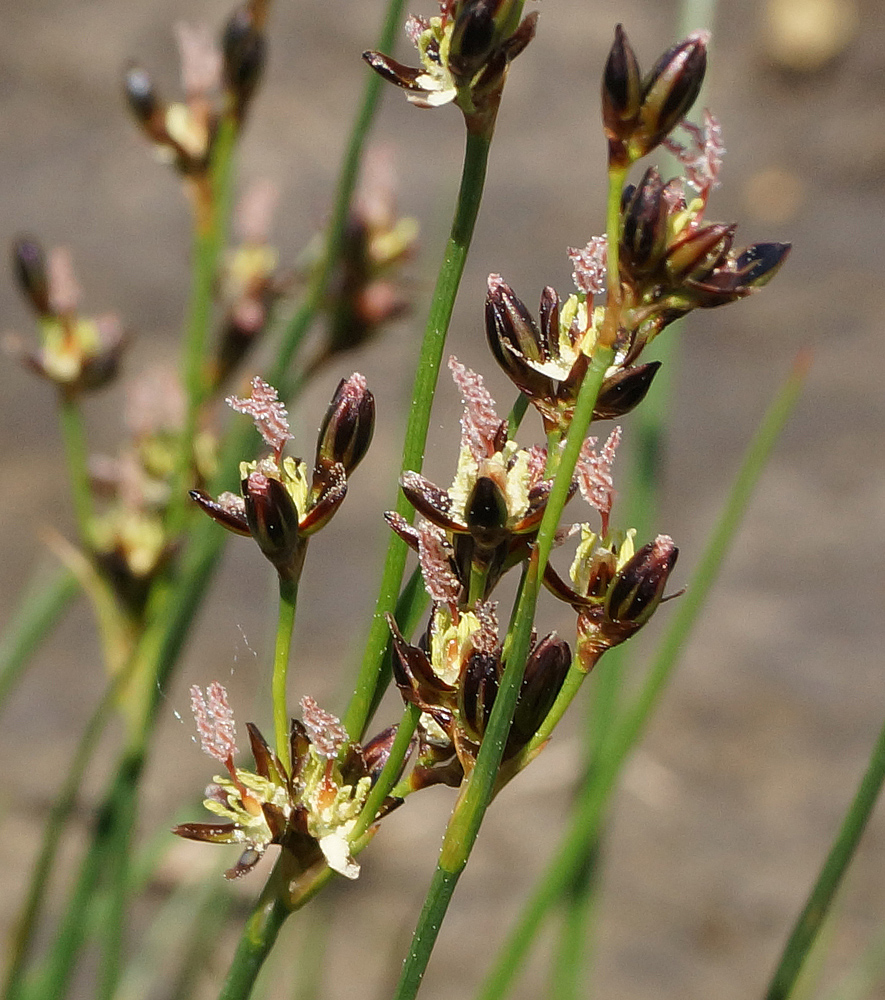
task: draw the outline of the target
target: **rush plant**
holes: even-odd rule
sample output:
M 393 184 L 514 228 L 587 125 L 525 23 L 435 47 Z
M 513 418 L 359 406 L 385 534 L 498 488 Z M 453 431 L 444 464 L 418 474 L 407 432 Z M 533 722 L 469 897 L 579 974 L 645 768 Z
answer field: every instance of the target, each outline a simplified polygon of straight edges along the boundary
M 484 998 L 504 997 L 546 913 L 557 901 L 594 888 L 578 876 L 594 859 L 607 804 L 715 577 L 756 479 L 799 390 L 803 365 L 790 375 L 750 448 L 706 555 L 690 577 L 676 580 L 678 544 L 666 533 L 640 534 L 625 513 L 646 469 L 618 470 L 618 448 L 662 367 L 648 348 L 690 313 L 736 303 L 767 285 L 788 258 L 789 244 L 736 244 L 736 225 L 712 217 L 724 150 L 716 115 L 696 106 L 707 68 L 709 32 L 697 29 L 665 50 L 645 72 L 620 24 L 602 67 L 600 129 L 607 145 L 607 215 L 583 247 L 568 249 L 575 286 L 561 293 L 546 285 L 534 312 L 497 271 L 488 274 L 485 302 L 475 302 L 476 332 L 513 386 L 509 414 L 499 410 L 481 375 L 446 353 L 446 337 L 479 210 L 497 116 L 513 61 L 529 58 L 539 19 L 518 0 L 442 0 L 433 16 L 409 16 L 405 30 L 417 50 L 413 66 L 389 56 L 403 12 L 393 0 L 377 48 L 362 54 L 374 72 L 360 104 L 328 228 L 304 259 L 295 311 L 287 304 L 298 281 L 281 267 L 269 237 L 275 197 L 267 185 L 251 190 L 232 218 L 233 156 L 261 81 L 269 35 L 268 2 L 250 0 L 232 12 L 217 39 L 204 29 L 178 28 L 184 96 L 167 101 L 146 68 L 132 64 L 123 85 L 135 123 L 188 191 L 193 223 L 193 281 L 177 380 L 145 387 L 115 462 L 93 463 L 82 420 L 92 394 L 117 377 L 129 338 L 121 320 L 83 315 L 70 257 L 25 234 L 13 241 L 13 273 L 36 318 L 38 339 L 17 356 L 56 396 L 79 538 L 57 545 L 64 572 L 24 608 L 6 638 L 2 691 L 7 689 L 67 600 L 81 589 L 93 604 L 110 678 L 59 792 L 9 950 L 7 1000 L 59 1000 L 76 990 L 74 975 L 92 949 L 95 997 L 127 994 L 129 915 L 145 875 L 132 864 L 141 783 L 160 705 L 229 533 L 253 541 L 278 589 L 278 625 L 268 675 L 273 732 L 239 720 L 219 679 L 189 692 L 199 746 L 212 760 L 201 810 L 193 805 L 171 833 L 230 852 L 225 878 L 256 881 L 233 956 L 214 951 L 211 965 L 227 964 L 220 997 L 249 997 L 285 921 L 338 879 L 357 880 L 392 811 L 419 809 L 429 786 L 449 786 L 453 802 L 435 871 L 393 996 L 414 998 L 484 818 L 497 793 L 543 753 L 583 684 L 616 684 L 620 669 L 609 655 L 657 617 L 667 626 L 649 672 L 598 724 L 568 833 L 482 990 Z M 344 370 L 312 443 L 291 432 L 288 409 L 317 370 L 333 365 L 413 309 L 401 269 L 415 249 L 415 223 L 354 194 L 364 143 L 384 80 L 421 109 L 458 108 L 466 131 L 461 182 L 421 341 L 399 469 L 392 473 L 389 542 L 362 657 L 340 717 L 320 706 L 288 672 L 299 588 L 315 532 L 335 530 L 334 515 L 358 491 L 386 387 Z M 876 797 L 885 767 L 885 737 L 772 982 L 770 998 L 788 996 Z M 47 889 L 76 794 L 107 722 L 123 719 L 125 736 L 66 896 L 49 904 Z M 435 483 L 421 471 L 437 381 L 445 366 L 463 402 L 460 432 L 451 435 L 449 476 Z M 194 943 L 212 939 L 223 897 L 210 895 L 188 917 Z M 537 608 L 543 587 L 572 611 L 567 635 L 550 631 Z M 200 963 L 185 948 L 172 996 L 193 996 Z M 382 696 L 392 684 L 402 700 L 402 713 L 376 721 Z M 262 888 L 255 870 L 266 854 L 273 860 Z M 316 326 L 320 347 L 309 355 L 304 335 Z M 218 416 L 223 401 L 237 414 L 224 423 Z

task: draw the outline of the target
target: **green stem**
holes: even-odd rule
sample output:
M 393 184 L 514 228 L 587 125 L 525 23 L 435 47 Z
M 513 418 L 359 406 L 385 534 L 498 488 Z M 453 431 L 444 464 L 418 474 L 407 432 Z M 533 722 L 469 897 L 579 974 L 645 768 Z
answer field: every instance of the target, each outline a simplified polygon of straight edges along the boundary
M 198 429 L 199 414 L 206 399 L 208 388 L 206 363 L 219 261 L 225 241 L 232 179 L 232 165 L 238 130 L 233 116 L 228 114 L 221 120 L 214 140 L 209 175 L 209 205 L 197 206 L 195 213 L 191 291 L 185 330 L 181 370 L 186 399 L 185 417 L 181 433 L 176 473 L 167 523 L 170 534 L 174 537 L 181 528 L 189 509 L 188 491 L 193 482 L 194 442 Z
M 59 393 L 59 419 L 66 457 L 72 497 L 78 532 L 81 542 L 89 550 L 93 541 L 93 526 L 94 516 L 91 485 L 88 468 L 88 453 L 82 416 L 78 397 L 63 392 Z
M 33 868 L 29 890 L 12 938 L 4 995 L 9 1000 L 20 996 L 27 959 L 32 946 L 40 915 L 50 884 L 51 876 L 61 839 L 74 808 L 85 772 L 105 728 L 112 717 L 119 693 L 129 680 L 126 672 L 121 672 L 108 687 L 88 722 L 72 759 L 66 779 L 50 811 L 45 827 L 40 852 Z
M 279 583 L 279 612 L 274 659 L 272 683 L 272 696 L 274 724 L 277 754 L 287 774 L 291 773 L 291 758 L 289 740 L 290 718 L 287 703 L 287 678 L 298 593 L 298 580 L 286 580 L 281 577 Z
M 80 588 L 77 580 L 68 569 L 55 569 L 52 576 L 34 581 L 27 589 L 24 599 L 4 629 L 0 643 L 0 710 L 4 705 L 41 642 L 48 636 L 59 619 L 78 593 Z
M 592 994 L 588 988 L 586 972 L 588 951 L 590 946 L 588 926 L 596 907 L 598 885 L 600 873 L 600 847 L 598 839 L 588 842 L 585 846 L 584 858 L 576 868 L 574 877 L 567 887 L 561 902 L 563 906 L 563 925 L 556 941 L 552 966 L 550 1000 L 579 1000 Z
M 264 889 L 246 924 L 218 1000 L 246 1000 L 250 995 L 258 975 L 275 942 L 280 929 L 290 912 L 284 902 L 287 879 L 287 854 L 281 853 Z
M 465 867 L 493 792 L 497 774 L 513 715 L 530 647 L 535 608 L 544 571 L 569 492 L 573 474 L 603 378 L 613 355 L 611 349 L 597 347 L 580 390 L 558 469 L 519 596 L 512 629 L 505 644 L 506 665 L 474 769 L 462 790 L 446 830 L 436 871 L 414 934 L 394 1000 L 412 1000 L 416 994 L 431 954 L 439 930 L 459 877 Z
M 769 456 L 797 400 L 808 364 L 803 360 L 798 363 L 772 403 L 747 450 L 720 517 L 686 591 L 677 604 L 674 617 L 660 644 L 639 696 L 621 720 L 577 799 L 570 825 L 547 871 L 542 875 L 496 959 L 477 1000 L 503 1000 L 530 949 L 542 920 L 574 879 L 574 873 L 584 857 L 587 843 L 597 839 L 610 797 L 623 764 L 639 740 L 686 643 L 739 528 L 744 513 Z
M 804 963 L 820 931 L 830 906 L 852 859 L 885 780 L 885 725 L 883 725 L 874 747 L 865 772 L 825 862 L 791 933 L 766 993 L 766 1000 L 785 1000 L 792 992 Z
M 83 943 L 88 923 L 85 915 L 94 897 L 95 885 L 111 864 L 112 853 L 123 845 L 120 831 L 128 831 L 132 824 L 138 787 L 144 763 L 144 755 L 129 751 L 125 756 L 112 785 L 99 810 L 93 837 L 60 928 L 53 945 L 38 994 L 42 1000 L 59 1000 L 66 994 L 78 955 Z
M 417 366 L 401 466 L 402 471 L 419 471 L 422 465 L 432 404 L 449 324 L 480 206 L 491 140 L 468 132 L 459 194 L 453 223 L 434 291 Z M 394 610 L 405 566 L 407 547 L 399 537 L 391 534 L 378 598 L 363 659 L 354 694 L 343 721 L 352 738 L 360 740 L 365 730 L 378 683 L 389 635 L 385 614 Z M 412 518 L 411 506 L 402 494 L 398 493 L 396 509 L 402 517 Z

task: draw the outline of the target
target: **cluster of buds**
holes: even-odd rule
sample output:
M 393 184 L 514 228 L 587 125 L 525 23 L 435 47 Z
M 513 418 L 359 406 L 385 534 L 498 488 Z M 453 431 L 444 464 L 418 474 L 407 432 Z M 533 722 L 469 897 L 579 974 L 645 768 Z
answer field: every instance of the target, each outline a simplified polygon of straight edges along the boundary
M 604 128 L 609 142 L 609 161 L 612 166 L 624 167 L 643 157 L 657 147 L 690 110 L 700 91 L 706 70 L 709 31 L 697 31 L 665 52 L 646 76 L 642 75 L 637 58 L 622 26 L 618 25 L 604 71 L 602 85 L 602 111 Z
M 412 304 L 395 275 L 414 253 L 418 232 L 417 219 L 398 216 L 395 195 L 395 179 L 388 155 L 382 150 L 370 150 L 364 166 L 362 179 L 353 202 L 327 297 L 329 316 L 328 328 L 316 358 L 307 367 L 308 374 L 336 355 L 359 347 L 372 339 L 384 325 L 405 315 Z
M 456 475 L 452 487 L 445 491 L 416 472 L 406 472 L 401 479 L 402 492 L 430 526 L 416 529 L 395 513 L 387 513 L 388 523 L 421 557 L 427 587 L 434 597 L 439 587 L 433 581 L 443 576 L 430 567 L 431 554 L 438 553 L 437 564 L 453 576 L 458 589 L 453 602 L 461 606 L 486 599 L 504 572 L 527 558 L 543 517 L 553 480 L 543 478 L 547 454 L 543 448 L 523 449 L 507 437 L 507 423 L 496 416 L 494 402 L 480 377 L 451 357 L 448 364 L 463 399 L 462 436 Z
M 96 456 L 89 464 L 95 494 L 106 502 L 106 510 L 96 516 L 92 529 L 93 556 L 104 575 L 112 584 L 122 604 L 134 615 L 142 613 L 153 580 L 168 564 L 176 549 L 164 524 L 178 452 L 179 439 L 184 419 L 184 399 L 179 382 L 172 372 L 159 368 L 143 374 L 129 389 L 125 415 L 126 443 L 117 457 Z
M 225 688 L 217 682 L 210 684 L 204 694 L 197 686 L 191 688 L 192 708 L 203 750 L 223 765 L 227 775 L 216 776 L 206 790 L 205 807 L 221 820 L 213 823 L 183 823 L 172 831 L 185 839 L 214 843 L 239 845 L 243 850 L 238 862 L 224 873 L 229 880 L 239 878 L 254 868 L 270 845 L 277 845 L 289 855 L 291 878 L 326 865 L 348 878 L 356 879 L 360 869 L 352 855 L 349 838 L 372 784 L 387 761 L 394 733 L 388 729 L 363 747 L 351 741 L 339 720 L 306 696 L 301 702 L 303 722 L 292 719 L 289 740 L 292 765 L 290 774 L 253 724 L 247 724 L 255 771 L 237 767 L 233 761 L 238 752 L 234 720 Z M 390 799 L 382 806 L 382 813 L 397 804 Z
M 68 399 L 104 387 L 117 376 L 126 338 L 119 319 L 111 314 L 91 318 L 78 315 L 81 293 L 74 274 L 69 253 L 63 248 L 54 249 L 47 256 L 37 240 L 27 235 L 15 240 L 12 247 L 13 267 L 20 288 L 36 316 L 40 328 L 41 342 L 38 350 L 30 351 L 16 339 L 8 338 L 6 347 L 31 370 L 54 384 Z
M 626 186 L 622 201 L 622 226 L 619 250 L 622 325 L 619 348 L 624 364 L 629 364 L 665 326 L 696 308 L 712 308 L 742 299 L 767 284 L 783 264 L 791 248 L 787 243 L 759 243 L 734 251 L 735 224 L 707 223 L 704 217 L 709 192 L 715 184 L 719 161 L 719 127 L 712 115 L 706 114 L 704 130 L 692 129 L 698 151 L 697 156 L 685 156 L 691 166 L 687 183 L 698 189 L 697 197 L 686 197 L 686 182 L 678 177 L 665 184 L 656 168 L 648 168 L 637 186 Z M 699 163 L 706 165 L 702 174 L 695 165 Z
M 207 182 L 214 145 L 222 119 L 231 120 L 237 129 L 241 126 L 261 77 L 266 57 L 265 27 L 267 0 L 248 0 L 228 18 L 218 46 L 206 28 L 177 24 L 177 38 L 181 54 L 182 82 L 185 97 L 183 102 L 167 102 L 160 97 L 148 72 L 139 65 L 129 66 L 124 82 L 127 101 L 139 125 L 153 144 L 160 158 L 173 164 L 182 175 L 194 182 L 198 195 Z
M 291 436 L 285 407 L 279 400 L 275 389 L 256 376 L 252 381 L 251 398 L 228 397 L 227 402 L 233 409 L 251 416 L 272 453 L 260 460 L 241 463 L 241 496 L 226 491 L 215 500 L 197 489 L 190 495 L 214 520 L 235 533 L 252 537 L 283 580 L 294 581 L 300 577 L 309 537 L 327 523 L 343 503 L 349 476 L 363 458 L 371 442 L 375 417 L 374 399 L 363 377 L 356 373 L 339 383 L 320 428 L 312 476 L 306 462 L 281 454 Z
M 222 385 L 238 367 L 268 327 L 274 305 L 286 290 L 288 279 L 279 273 L 278 253 L 269 241 L 271 223 L 278 199 L 278 189 L 267 180 L 252 185 L 240 200 L 234 218 L 235 231 L 239 239 L 238 245 L 228 251 L 222 265 L 220 280 L 220 297 L 224 306 L 224 314 L 212 372 L 213 385 Z
M 602 319 L 602 309 L 592 310 L 592 294 L 601 291 L 601 269 L 598 263 L 594 268 L 599 275 L 593 283 L 580 281 L 586 291 L 570 296 L 563 307 L 554 289 L 548 286 L 542 294 L 538 324 L 525 306 L 499 274 L 489 275 L 486 304 L 486 334 L 492 353 L 504 371 L 538 410 L 548 433 L 554 430 L 566 432 L 571 422 L 578 394 L 590 362 Z M 656 362 L 632 366 L 625 357 L 620 357 L 607 371 L 594 408 L 594 419 L 618 419 L 636 407 L 645 396 L 660 365 Z M 604 260 L 605 241 L 598 241 L 581 252 L 585 261 L 591 252 L 599 260 Z M 581 273 L 586 277 L 591 272 L 585 267 Z M 572 254 L 577 266 L 578 250 Z
M 634 528 L 626 532 L 607 531 L 600 536 L 585 524 L 581 526 L 581 538 L 570 571 L 571 587 L 548 566 L 544 581 L 551 592 L 574 607 L 578 614 L 576 661 L 585 673 L 590 671 L 604 652 L 632 637 L 651 617 L 662 601 L 667 582 L 676 562 L 678 551 L 669 536 L 661 535 L 638 550 L 634 550 Z
M 593 300 L 604 293 L 608 254 L 613 252 L 602 237 L 594 237 L 585 248 L 570 250 L 577 290 L 563 305 L 552 287 L 542 293 L 538 322 L 499 275 L 490 275 L 486 309 L 486 331 L 491 350 L 501 367 L 541 413 L 548 431 L 569 429 L 578 393 L 604 326 L 613 332 L 615 356 L 603 380 L 594 411 L 594 419 L 618 419 L 643 400 L 660 365 L 656 362 L 636 364 L 645 346 L 670 323 L 696 308 L 711 308 L 746 297 L 769 282 L 789 254 L 790 244 L 758 243 L 737 251 L 733 247 L 736 225 L 706 222 L 704 216 L 710 193 L 717 185 L 723 151 L 718 121 L 706 111 L 702 128 L 682 121 L 699 93 L 706 65 L 707 33 L 697 32 L 667 51 L 644 79 L 623 30 L 619 26 L 603 77 L 603 118 L 610 145 L 610 164 L 621 170 L 664 142 L 679 158 L 687 175 L 664 183 L 656 168 L 648 169 L 637 186 L 628 185 L 623 192 L 616 249 L 619 286 L 603 306 Z M 668 136 L 681 122 L 690 140 L 684 147 Z
M 418 755 L 408 781 L 414 790 L 441 783 L 457 787 L 472 771 L 493 707 L 504 668 L 495 605 L 480 603 L 472 610 L 461 610 L 443 602 L 435 604 L 429 627 L 420 645 L 409 645 L 389 617 L 394 645 L 394 677 L 404 700 L 420 708 Z M 572 659 L 568 644 L 552 633 L 532 645 L 502 760 L 501 783 L 509 779 L 529 761 L 521 752 L 527 747 L 549 712 L 561 688 Z
M 453 102 L 462 110 L 469 133 L 491 137 L 509 63 L 524 50 L 535 35 L 537 14 L 533 13 L 520 20 L 524 0 L 440 0 L 440 16 L 429 18 L 411 16 L 406 27 L 407 34 L 419 51 L 421 67 L 409 67 L 376 51 L 369 51 L 363 54 L 369 65 L 385 79 L 404 89 L 408 100 L 419 107 L 430 108 Z

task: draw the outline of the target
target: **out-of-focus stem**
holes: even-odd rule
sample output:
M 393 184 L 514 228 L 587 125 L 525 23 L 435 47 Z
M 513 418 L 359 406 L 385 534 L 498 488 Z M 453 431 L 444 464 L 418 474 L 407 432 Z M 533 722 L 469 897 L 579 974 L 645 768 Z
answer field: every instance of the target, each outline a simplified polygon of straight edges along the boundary
M 41 642 L 51 633 L 52 629 L 79 591 L 79 584 L 71 572 L 65 569 L 56 569 L 48 579 L 37 580 L 26 590 L 24 600 L 4 629 L 0 642 L 0 710 Z
M 233 115 L 227 114 L 221 120 L 213 143 L 208 182 L 208 203 L 199 202 L 195 212 L 191 293 L 185 330 L 181 369 L 186 401 L 184 425 L 181 430 L 179 455 L 168 517 L 168 529 L 173 536 L 180 530 L 188 509 L 188 491 L 192 484 L 194 456 L 193 450 L 200 410 L 205 401 L 208 387 L 206 362 L 219 260 L 225 242 L 233 159 L 238 129 Z
M 59 419 L 67 462 L 74 509 L 78 531 L 81 542 L 87 549 L 91 546 L 93 531 L 93 511 L 92 492 L 88 468 L 88 455 L 79 397 L 61 391 L 59 395 Z
M 367 68 L 366 84 L 362 100 L 350 134 L 340 173 L 332 212 L 328 226 L 323 255 L 315 270 L 302 304 L 287 324 L 277 356 L 270 373 L 270 382 L 279 388 L 282 398 L 288 398 L 298 378 L 289 372 L 290 364 L 323 302 L 343 244 L 354 190 L 358 177 L 365 144 L 376 113 L 383 82 L 379 76 Z M 383 26 L 375 48 L 381 51 L 390 51 L 403 18 L 405 0 L 392 0 L 388 5 Z
M 458 199 L 451 231 L 435 286 L 416 370 L 401 466 L 402 471 L 421 471 L 431 409 L 448 328 L 480 206 L 488 160 L 491 138 L 468 133 Z M 375 696 L 389 634 L 385 614 L 394 610 L 404 571 L 407 547 L 397 535 L 391 535 L 378 598 L 354 695 L 343 720 L 351 737 L 358 740 L 362 737 Z M 403 517 L 412 518 L 412 507 L 398 490 L 396 510 Z
M 791 933 L 766 993 L 766 1000 L 784 1000 L 791 995 L 802 967 L 817 938 L 831 904 L 852 859 L 885 780 L 885 725 L 883 725 L 874 747 L 865 772 L 825 862 Z

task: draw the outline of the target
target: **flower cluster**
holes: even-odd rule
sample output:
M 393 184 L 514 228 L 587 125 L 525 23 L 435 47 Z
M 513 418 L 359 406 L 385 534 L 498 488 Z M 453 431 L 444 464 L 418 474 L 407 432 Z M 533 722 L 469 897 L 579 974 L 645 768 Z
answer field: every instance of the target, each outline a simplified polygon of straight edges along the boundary
M 265 23 L 266 3 L 261 0 L 250 0 L 234 11 L 224 28 L 219 47 L 207 28 L 179 23 L 175 30 L 181 58 L 182 87 L 185 95 L 183 102 L 166 102 L 160 97 L 148 72 L 138 65 L 129 66 L 123 82 L 128 103 L 138 123 L 154 145 L 159 157 L 172 163 L 182 175 L 196 178 L 206 174 L 222 117 L 229 114 L 238 125 L 242 123 L 261 77 L 266 57 Z
M 349 837 L 373 782 L 386 762 L 393 733 L 387 730 L 364 747 L 350 741 L 338 718 L 322 710 L 309 696 L 301 699 L 302 721 L 292 719 L 290 734 L 291 771 L 290 775 L 254 725 L 246 724 L 256 769 L 238 768 L 233 761 L 238 752 L 233 714 L 223 685 L 213 682 L 204 693 L 196 686 L 191 688 L 192 708 L 203 750 L 224 765 L 227 775 L 216 776 L 206 790 L 205 807 L 222 821 L 210 823 L 183 823 L 172 831 L 185 839 L 242 846 L 243 851 L 237 863 L 224 874 L 232 880 L 251 872 L 271 844 L 278 845 L 291 856 L 299 873 L 323 864 L 350 879 L 357 878 L 360 868 L 351 854 Z
M 54 249 L 47 255 L 38 241 L 31 236 L 21 236 L 14 241 L 12 249 L 13 267 L 20 288 L 39 321 L 41 341 L 38 351 L 30 351 L 15 338 L 7 338 L 6 347 L 35 373 L 54 384 L 69 398 L 102 388 L 117 376 L 121 357 L 127 343 L 120 320 L 112 314 L 84 318 L 79 312 L 81 291 L 74 274 L 70 254 L 63 248 Z
M 364 52 L 364 57 L 370 66 L 384 78 L 405 90 L 408 100 L 419 107 L 430 108 L 454 102 L 463 112 L 469 132 L 491 136 L 509 63 L 522 52 L 535 35 L 537 14 L 533 13 L 520 20 L 523 0 L 440 0 L 440 15 L 428 19 L 412 15 L 407 24 L 407 34 L 419 51 L 421 67 L 409 67 L 376 51 Z
M 365 455 L 373 435 L 375 414 L 374 399 L 363 377 L 357 373 L 339 383 L 320 429 L 312 475 L 306 462 L 282 454 L 285 444 L 291 439 L 286 408 L 278 399 L 276 390 L 257 376 L 252 381 L 252 394 L 250 398 L 229 397 L 227 402 L 237 411 L 250 415 L 273 453 L 259 460 L 241 463 L 241 495 L 225 492 L 215 500 L 199 489 L 191 492 L 192 498 L 218 523 L 237 534 L 253 537 L 282 579 L 296 580 L 300 577 L 309 536 L 324 526 L 338 510 L 346 495 L 348 477 Z

